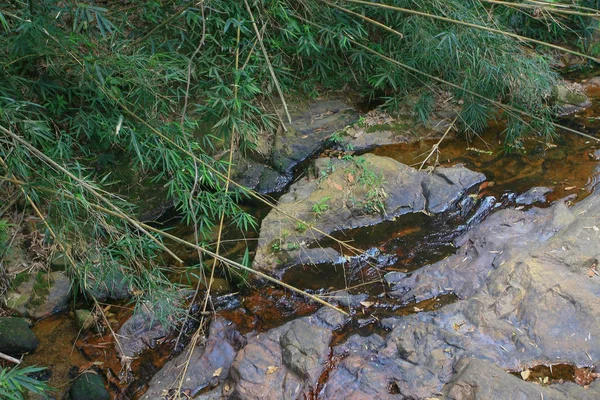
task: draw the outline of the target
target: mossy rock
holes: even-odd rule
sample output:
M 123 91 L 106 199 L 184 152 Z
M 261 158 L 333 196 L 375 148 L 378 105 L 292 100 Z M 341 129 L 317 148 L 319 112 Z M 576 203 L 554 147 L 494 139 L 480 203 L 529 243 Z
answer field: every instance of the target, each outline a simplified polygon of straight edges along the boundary
M 71 400 L 110 400 L 110 395 L 104 385 L 104 382 L 101 376 L 95 373 L 88 372 L 81 375 L 77 378 L 69 390 L 69 395 Z
M 0 352 L 14 356 L 17 356 L 21 354 L 33 352 L 39 346 L 39 340 L 30 328 L 28 323 L 24 318 L 4 317 L 0 319 Z

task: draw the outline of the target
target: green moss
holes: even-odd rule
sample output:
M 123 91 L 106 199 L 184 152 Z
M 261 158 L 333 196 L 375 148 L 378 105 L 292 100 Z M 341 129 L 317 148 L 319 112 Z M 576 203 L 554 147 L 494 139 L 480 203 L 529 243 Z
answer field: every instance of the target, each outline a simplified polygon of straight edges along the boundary
M 26 272 L 22 272 L 18 274 L 11 280 L 10 285 L 11 288 L 14 289 L 18 288 L 20 285 L 29 279 L 30 274 Z
M 28 306 L 30 308 L 35 308 L 43 304 L 45 300 L 49 293 L 50 286 L 53 282 L 51 278 L 51 275 L 44 271 L 39 271 L 36 275 L 35 280 L 33 286 L 33 292 L 30 300 Z

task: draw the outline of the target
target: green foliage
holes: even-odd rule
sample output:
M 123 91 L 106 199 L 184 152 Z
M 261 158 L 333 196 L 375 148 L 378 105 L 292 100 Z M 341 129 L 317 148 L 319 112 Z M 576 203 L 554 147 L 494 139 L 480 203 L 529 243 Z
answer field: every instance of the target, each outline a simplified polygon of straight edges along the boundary
M 301 222 L 297 222 L 295 230 L 300 233 L 304 233 L 308 228 L 308 227 L 305 223 Z
M 352 165 L 345 170 L 355 177 L 356 181 L 368 190 L 366 194 L 360 203 L 366 213 L 385 213 L 385 199 L 388 197 L 384 187 L 385 183 L 383 175 L 372 169 L 370 164 L 363 156 L 350 156 L 346 158 L 352 161 Z
M 45 368 L 32 366 L 26 367 L 18 367 L 9 368 L 0 368 L 0 397 L 9 400 L 23 400 L 26 391 L 45 396 L 48 391 L 52 390 L 47 384 L 29 376 L 44 370 Z
M 331 197 L 329 196 L 323 196 L 319 201 L 312 205 L 311 210 L 315 215 L 317 217 L 321 217 L 323 213 L 330 209 L 330 202 L 329 204 Z
M 8 232 L 9 228 L 11 225 L 6 220 L 2 219 L 0 219 L 0 242 L 3 246 L 4 248 L 4 244 L 8 238 Z

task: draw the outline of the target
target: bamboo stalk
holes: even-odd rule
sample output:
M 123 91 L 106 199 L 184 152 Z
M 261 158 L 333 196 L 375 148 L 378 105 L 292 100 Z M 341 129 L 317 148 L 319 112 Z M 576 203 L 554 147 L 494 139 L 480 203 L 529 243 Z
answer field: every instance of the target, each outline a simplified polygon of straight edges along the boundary
M 350 3 L 351 3 L 382 8 L 438 20 L 464 26 L 470 27 L 510 37 L 526 42 L 529 42 L 548 47 L 564 52 L 569 53 L 600 63 L 600 59 L 589 55 L 539 40 L 523 36 L 513 33 L 468 22 L 457 20 L 450 18 L 427 13 L 400 7 L 360 0 L 343 0 Z M 319 0 L 322 2 L 330 5 L 329 1 L 325 0 Z

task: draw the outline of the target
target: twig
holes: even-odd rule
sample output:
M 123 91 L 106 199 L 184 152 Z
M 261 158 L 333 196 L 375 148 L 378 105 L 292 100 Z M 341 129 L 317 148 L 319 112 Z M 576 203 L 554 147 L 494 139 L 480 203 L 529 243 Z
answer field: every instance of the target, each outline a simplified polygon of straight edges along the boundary
M 0 353 L 0 358 L 1 358 L 8 361 L 16 364 L 20 364 L 21 362 L 21 360 L 20 360 L 8 355 L 1 352 Z
M 421 164 L 418 170 L 420 171 L 428 160 L 430 159 L 435 152 L 439 151 L 439 147 L 442 142 L 453 127 L 456 122 L 458 117 L 455 117 L 454 119 L 438 142 L 433 146 L 431 151 Z
M 247 1 L 248 0 L 244 0 L 245 5 L 248 12 L 250 16 L 252 25 L 263 53 L 265 60 L 277 90 L 286 114 L 288 120 L 288 124 L 292 122 L 284 96 L 278 80 L 275 73 L 270 61 L 268 54 L 261 37 L 252 12 Z

